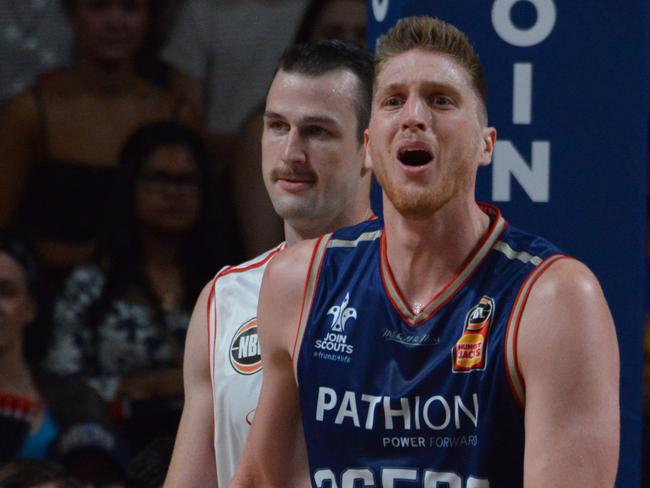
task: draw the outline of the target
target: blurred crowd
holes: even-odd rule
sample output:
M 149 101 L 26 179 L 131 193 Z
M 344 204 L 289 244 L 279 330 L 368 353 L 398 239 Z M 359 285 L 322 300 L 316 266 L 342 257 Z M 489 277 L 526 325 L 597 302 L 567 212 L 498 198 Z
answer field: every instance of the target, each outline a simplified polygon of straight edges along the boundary
M 183 403 L 181 362 L 187 325 L 198 293 L 223 265 L 239 263 L 282 241 L 282 226 L 263 187 L 259 153 L 264 97 L 279 55 L 291 43 L 334 37 L 366 45 L 366 0 L 0 0 L 0 227 L 0 486 L 160 487 L 166 472 Z

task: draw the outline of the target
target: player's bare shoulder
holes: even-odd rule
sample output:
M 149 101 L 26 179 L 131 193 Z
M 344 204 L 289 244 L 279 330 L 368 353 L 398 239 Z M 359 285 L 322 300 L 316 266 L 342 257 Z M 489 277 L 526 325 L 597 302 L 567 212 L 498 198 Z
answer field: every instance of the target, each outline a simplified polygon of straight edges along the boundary
M 273 285 L 273 289 L 281 290 L 284 292 L 300 291 L 300 298 L 302 298 L 302 294 L 308 274 L 315 260 L 315 255 L 330 236 L 328 235 L 315 239 L 311 239 L 299 242 L 288 248 L 282 253 L 274 257 L 266 268 L 262 288 Z
M 265 335 L 264 328 L 271 327 L 283 337 L 284 348 L 291 350 L 302 311 L 305 294 L 312 268 L 317 265 L 319 250 L 324 248 L 329 236 L 329 235 L 299 242 L 291 246 L 271 260 L 265 270 L 260 295 L 258 310 L 258 323 L 260 330 L 260 334 Z
M 598 280 L 592 271 L 584 264 L 576 259 L 564 258 L 556 261 L 541 275 L 531 290 L 531 299 L 541 304 L 546 304 L 546 308 L 555 309 L 559 308 L 566 312 L 573 310 L 577 313 L 581 310 L 588 314 L 588 309 L 595 309 L 599 312 L 604 312 L 607 306 L 603 292 Z
M 539 353 L 539 359 L 549 360 L 549 351 L 553 352 L 557 358 L 570 358 L 579 364 L 580 355 L 586 351 L 599 352 L 603 361 L 614 361 L 617 356 L 617 342 L 613 319 L 600 284 L 593 272 L 584 264 L 574 259 L 564 258 L 556 261 L 541 274 L 533 286 L 523 314 L 519 342 L 523 371 L 527 371 L 526 358 L 535 358 Z

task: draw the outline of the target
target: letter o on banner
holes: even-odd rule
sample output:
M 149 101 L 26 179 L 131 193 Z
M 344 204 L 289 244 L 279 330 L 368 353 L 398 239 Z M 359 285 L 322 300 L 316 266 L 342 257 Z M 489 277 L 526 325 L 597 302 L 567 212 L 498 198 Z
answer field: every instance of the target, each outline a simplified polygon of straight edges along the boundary
M 495 0 L 492 9 L 492 23 L 497 34 L 505 41 L 512 45 L 519 47 L 529 47 L 538 44 L 546 39 L 553 29 L 556 21 L 556 8 L 553 0 Z M 537 12 L 537 18 L 535 24 L 531 27 L 527 29 L 521 29 L 513 24 L 510 13 L 513 6 L 521 1 L 526 1 L 533 4 Z M 373 0 L 373 7 L 376 2 Z
M 382 22 L 386 17 L 388 10 L 390 0 L 372 0 L 372 10 L 374 17 L 377 22 Z

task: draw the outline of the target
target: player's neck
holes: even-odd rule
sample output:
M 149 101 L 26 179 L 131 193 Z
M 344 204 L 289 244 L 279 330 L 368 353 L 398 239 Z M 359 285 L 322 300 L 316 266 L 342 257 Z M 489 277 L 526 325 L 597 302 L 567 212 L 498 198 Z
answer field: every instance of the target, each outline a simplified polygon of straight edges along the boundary
M 332 232 L 344 227 L 354 225 L 368 219 L 373 215 L 368 201 L 365 205 L 359 205 L 336 216 L 328 219 L 297 221 L 284 221 L 285 242 L 290 246 L 303 240 L 315 238 L 327 233 Z
M 384 211 L 388 263 L 401 291 L 409 303 L 416 309 L 427 304 L 462 268 L 467 259 L 487 232 L 489 227 L 490 219 L 475 203 L 449 203 L 427 219 L 407 219 L 400 215 L 392 205 L 385 200 Z

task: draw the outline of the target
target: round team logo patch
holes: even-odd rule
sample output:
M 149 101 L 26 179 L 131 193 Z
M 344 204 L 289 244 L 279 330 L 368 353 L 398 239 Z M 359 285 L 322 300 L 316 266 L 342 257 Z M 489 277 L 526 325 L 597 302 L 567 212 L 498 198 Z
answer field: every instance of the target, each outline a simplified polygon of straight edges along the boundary
M 466 326 L 467 330 L 478 331 L 489 325 L 491 319 L 493 308 L 493 301 L 488 297 L 483 296 L 479 303 L 472 308 L 468 314 L 466 321 L 467 325 Z
M 257 321 L 255 317 L 239 327 L 233 338 L 230 348 L 230 362 L 233 368 L 239 373 L 245 375 L 251 375 L 256 373 L 262 369 L 260 349 L 258 340 Z

